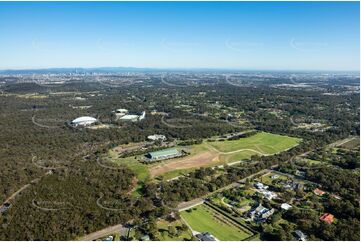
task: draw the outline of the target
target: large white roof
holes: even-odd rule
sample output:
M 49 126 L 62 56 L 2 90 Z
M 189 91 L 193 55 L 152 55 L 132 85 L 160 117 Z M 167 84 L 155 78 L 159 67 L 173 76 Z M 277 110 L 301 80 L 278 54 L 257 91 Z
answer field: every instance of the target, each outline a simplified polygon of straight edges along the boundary
M 126 115 L 120 118 L 120 119 L 125 120 L 132 119 L 136 119 L 140 117 L 137 115 Z
M 81 116 L 83 117 L 79 117 L 73 120 L 72 123 L 76 123 L 89 122 L 95 122 L 98 120 L 94 118 L 89 116 Z

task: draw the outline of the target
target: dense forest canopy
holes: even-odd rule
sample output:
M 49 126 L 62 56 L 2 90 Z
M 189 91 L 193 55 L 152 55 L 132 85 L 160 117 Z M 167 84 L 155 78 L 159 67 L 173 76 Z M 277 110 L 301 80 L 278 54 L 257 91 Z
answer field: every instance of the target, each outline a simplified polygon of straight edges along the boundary
M 0 240 L 70 240 L 110 225 L 128 222 L 135 218 L 149 220 L 169 214 L 169 209 L 173 208 L 180 202 L 197 198 L 275 164 L 292 171 L 292 167 L 281 165 L 294 156 L 313 150 L 346 137 L 359 135 L 359 93 L 349 91 L 341 78 L 330 78 L 329 82 L 320 82 L 310 79 L 308 88 L 286 88 L 278 84 L 290 84 L 289 79 L 284 77 L 261 80 L 251 76 L 243 82 L 239 82 L 236 74 L 231 84 L 224 81 L 223 75 L 208 76 L 197 74 L 168 74 L 166 83 L 156 74 L 140 75 L 134 83 L 127 83 L 117 86 L 90 76 L 68 81 L 61 85 L 42 84 L 30 82 L 20 82 L 17 77 L 11 79 L 2 77 L 0 116 L 0 197 L 2 202 L 25 185 L 30 184 L 17 198 L 11 209 L 0 216 Z M 297 147 L 273 156 L 265 157 L 256 157 L 250 162 L 224 168 L 222 176 L 209 167 L 192 172 L 189 176 L 170 182 L 145 182 L 140 189 L 141 197 L 134 197 L 129 194 L 134 188 L 134 173 L 125 165 L 112 170 L 99 166 L 95 158 L 117 145 L 145 141 L 148 135 L 163 134 L 170 140 L 199 140 L 246 130 L 258 130 L 302 138 L 303 142 Z M 342 208 L 340 224 L 348 233 L 320 234 L 321 239 L 354 239 L 352 232 L 359 223 L 359 174 L 346 169 L 358 169 L 360 164 L 334 158 L 333 164 L 344 169 L 324 167 L 307 172 L 308 180 L 321 182 L 323 186 L 344 196 L 347 201 L 325 204 L 336 213 Z M 146 111 L 146 118 L 140 122 L 126 123 L 114 120 L 112 111 L 119 108 L 125 108 L 136 114 Z M 109 127 L 100 129 L 74 128 L 69 125 L 70 121 L 81 116 L 92 116 Z M 100 198 L 111 202 L 116 211 L 103 209 L 97 205 Z M 347 153 L 339 154 L 351 160 L 359 159 L 359 154 Z M 312 229 L 317 232 L 323 225 L 311 224 Z M 299 218 L 308 216 L 295 212 L 291 217 Z M 302 77 L 302 81 L 307 81 L 307 77 Z

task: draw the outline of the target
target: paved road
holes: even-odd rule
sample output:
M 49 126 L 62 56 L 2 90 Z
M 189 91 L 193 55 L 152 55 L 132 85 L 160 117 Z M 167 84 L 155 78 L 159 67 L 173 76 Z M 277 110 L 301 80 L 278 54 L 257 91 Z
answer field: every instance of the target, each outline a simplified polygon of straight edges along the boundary
M 114 234 L 120 234 L 121 236 L 126 234 L 127 229 L 121 224 L 117 224 L 119 225 L 116 225 L 91 233 L 80 238 L 78 240 L 86 241 L 90 241 L 98 239 L 104 237 Z

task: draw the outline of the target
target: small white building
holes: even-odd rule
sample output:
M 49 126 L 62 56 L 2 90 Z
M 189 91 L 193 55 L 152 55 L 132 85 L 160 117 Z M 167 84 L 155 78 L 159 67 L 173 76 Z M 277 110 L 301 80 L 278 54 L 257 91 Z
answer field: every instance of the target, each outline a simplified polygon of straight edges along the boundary
M 130 121 L 134 122 L 143 120 L 145 117 L 145 111 L 143 111 L 141 115 L 131 114 L 127 114 L 123 116 L 120 117 L 119 120 L 124 121 Z
M 74 127 L 81 126 L 88 126 L 93 124 L 97 122 L 98 120 L 92 117 L 86 116 L 82 116 L 77 118 L 72 121 L 71 120 L 71 125 L 76 126 Z
M 282 209 L 284 210 L 288 210 L 292 208 L 292 206 L 286 203 L 282 203 L 281 206 Z
M 266 186 L 262 183 L 259 182 L 255 184 L 255 186 L 257 189 L 264 190 L 268 189 L 268 186 Z
M 263 194 L 266 199 L 271 200 L 277 197 L 277 194 L 273 192 L 269 191 L 262 191 L 261 193 Z
M 268 209 L 264 207 L 260 204 L 259 203 L 258 207 L 254 208 L 255 209 L 250 210 L 249 215 L 253 221 L 258 222 L 262 222 L 266 221 L 269 217 L 273 215 L 274 211 L 274 209 Z

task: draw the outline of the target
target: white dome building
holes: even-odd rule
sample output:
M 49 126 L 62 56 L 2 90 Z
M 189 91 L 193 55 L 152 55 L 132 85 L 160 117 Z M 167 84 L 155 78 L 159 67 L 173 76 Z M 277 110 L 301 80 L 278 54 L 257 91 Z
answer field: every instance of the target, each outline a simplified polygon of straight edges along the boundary
M 98 120 L 92 117 L 88 116 L 82 116 L 77 118 L 72 121 L 71 122 L 72 125 L 77 126 L 81 125 L 82 126 L 87 126 L 93 124 L 98 121 Z

